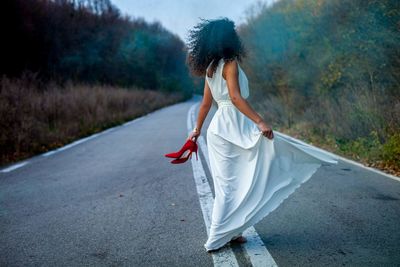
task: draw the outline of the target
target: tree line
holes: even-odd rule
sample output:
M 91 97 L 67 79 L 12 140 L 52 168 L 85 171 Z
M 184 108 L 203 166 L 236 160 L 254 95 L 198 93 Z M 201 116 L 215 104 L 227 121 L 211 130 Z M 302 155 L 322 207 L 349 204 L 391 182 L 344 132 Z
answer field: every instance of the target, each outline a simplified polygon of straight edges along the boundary
M 185 64 L 186 50 L 185 46 L 178 36 L 168 31 L 158 22 L 148 23 L 142 18 L 133 18 L 121 15 L 120 11 L 107 0 L 4 0 L 1 5 L 1 11 L 3 34 L 3 47 L 1 51 L 0 73 L 9 77 L 17 77 L 27 71 L 36 73 L 41 80 L 62 83 L 68 80 L 92 84 L 103 84 L 126 87 L 132 86 L 149 89 L 167 91 L 191 92 L 193 84 Z
M 351 150 L 356 156 L 384 160 L 400 167 L 400 8 L 397 0 L 354 0 L 350 1 L 332 0 L 281 0 L 270 6 L 259 4 L 248 11 L 246 23 L 240 26 L 239 31 L 249 52 L 244 64 L 252 89 L 251 98 L 272 124 L 311 136 L 318 136 L 325 142 L 332 141 L 332 145 L 344 150 Z
M 186 54 L 186 47 L 179 37 L 167 31 L 157 22 L 151 24 L 140 18 L 133 18 L 121 15 L 119 10 L 107 0 L 5 0 L 1 2 L 0 16 L 2 33 L 2 48 L 0 54 L 0 165 L 6 164 L 57 148 L 75 140 L 92 134 L 141 116 L 161 107 L 182 101 L 192 95 L 193 81 L 185 64 Z

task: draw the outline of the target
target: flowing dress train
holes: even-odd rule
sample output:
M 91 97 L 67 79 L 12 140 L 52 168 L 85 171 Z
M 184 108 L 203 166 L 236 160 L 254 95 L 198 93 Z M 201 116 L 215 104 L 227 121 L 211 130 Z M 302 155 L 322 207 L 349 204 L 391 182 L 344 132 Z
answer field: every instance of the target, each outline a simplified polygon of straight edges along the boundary
M 206 75 L 205 80 L 209 85 L 213 99 L 217 102 L 218 108 L 211 121 L 207 131 L 207 141 L 210 169 L 214 184 L 215 193 L 210 230 L 208 239 L 204 246 L 207 250 L 218 249 L 248 228 L 262 219 L 275 209 L 303 183 L 307 181 L 323 163 L 337 164 L 337 158 L 329 155 L 319 149 L 274 131 L 274 136 L 272 140 L 263 136 L 257 125 L 235 107 L 230 99 L 226 82 L 222 76 L 224 60 L 221 59 L 215 72 L 211 78 Z M 243 70 L 238 64 L 240 92 L 243 98 L 247 98 L 249 94 L 248 80 Z

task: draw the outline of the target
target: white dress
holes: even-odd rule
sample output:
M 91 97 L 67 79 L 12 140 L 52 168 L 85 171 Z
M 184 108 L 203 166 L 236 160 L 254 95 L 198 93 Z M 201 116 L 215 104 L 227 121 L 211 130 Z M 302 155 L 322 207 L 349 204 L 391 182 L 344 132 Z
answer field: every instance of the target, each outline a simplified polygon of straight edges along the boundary
M 212 96 L 219 106 L 211 121 L 207 131 L 207 142 L 210 165 L 215 191 L 215 198 L 212 213 L 212 218 L 208 240 L 204 245 L 207 250 L 213 250 L 222 247 L 234 237 L 238 236 L 247 228 L 255 224 L 276 208 L 303 183 L 313 175 L 323 162 L 337 164 L 337 158 L 326 154 L 321 150 L 274 131 L 274 136 L 272 140 L 263 136 L 257 125 L 235 107 L 230 100 L 225 79 L 221 76 L 224 62 L 222 58 L 212 78 L 205 76 L 210 88 Z M 239 66 L 239 84 L 242 97 L 246 99 L 249 95 L 248 80 L 243 70 Z

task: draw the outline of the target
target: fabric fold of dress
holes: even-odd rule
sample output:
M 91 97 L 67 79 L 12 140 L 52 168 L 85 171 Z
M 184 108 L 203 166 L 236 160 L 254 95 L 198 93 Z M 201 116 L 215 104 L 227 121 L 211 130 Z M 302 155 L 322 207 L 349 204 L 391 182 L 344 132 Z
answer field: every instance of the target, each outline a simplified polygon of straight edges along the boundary
M 336 164 L 338 159 L 325 153 L 321 150 L 302 142 L 297 141 L 283 134 L 275 132 L 272 140 L 263 136 L 257 125 L 235 107 L 230 99 L 226 82 L 222 76 L 224 60 L 220 59 L 216 71 L 211 78 L 206 75 L 205 80 L 209 85 L 213 99 L 217 102 L 218 108 L 211 121 L 207 131 L 207 141 L 210 170 L 214 182 L 215 196 L 210 229 L 208 239 L 204 246 L 208 250 L 214 250 L 221 247 L 248 228 L 262 219 L 275 209 L 299 187 L 311 177 L 323 163 Z M 247 98 L 249 94 L 248 80 L 243 70 L 238 64 L 240 92 L 243 98 Z

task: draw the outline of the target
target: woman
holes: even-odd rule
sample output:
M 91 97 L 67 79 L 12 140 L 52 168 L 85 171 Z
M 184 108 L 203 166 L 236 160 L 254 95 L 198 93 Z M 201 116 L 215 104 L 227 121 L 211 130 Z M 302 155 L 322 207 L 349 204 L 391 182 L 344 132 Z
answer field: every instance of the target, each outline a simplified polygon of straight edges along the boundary
M 247 228 L 255 224 L 278 206 L 316 171 L 322 162 L 337 163 L 336 159 L 330 157 L 321 151 L 304 143 L 295 141 L 285 135 L 274 133 L 270 126 L 263 119 L 250 105 L 246 99 L 249 95 L 248 81 L 246 76 L 239 64 L 245 53 L 242 43 L 236 32 L 234 23 L 226 18 L 212 20 L 204 20 L 197 25 L 189 32 L 188 43 L 189 50 L 188 64 L 192 73 L 199 76 L 205 75 L 204 95 L 198 114 L 196 126 L 187 138 L 196 140 L 201 132 L 202 126 L 214 99 L 219 107 L 210 123 L 207 133 L 207 142 L 211 172 L 213 179 L 215 191 L 215 197 L 208 240 L 204 245 L 207 251 L 213 251 L 220 248 L 230 241 L 234 241 L 242 243 L 247 241 L 241 234 Z

